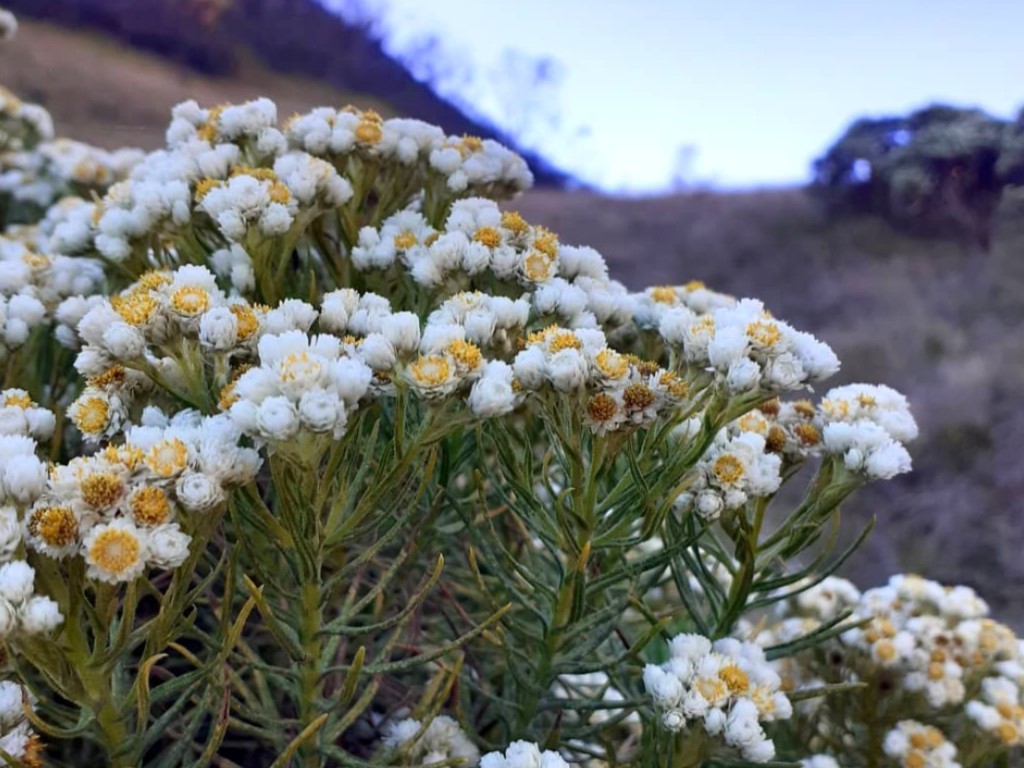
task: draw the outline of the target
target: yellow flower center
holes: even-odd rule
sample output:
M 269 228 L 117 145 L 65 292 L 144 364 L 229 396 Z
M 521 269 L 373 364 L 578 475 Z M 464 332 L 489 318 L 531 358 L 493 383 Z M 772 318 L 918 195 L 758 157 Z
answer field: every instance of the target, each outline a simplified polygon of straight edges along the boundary
M 224 411 L 229 410 L 234 403 L 238 402 L 239 398 L 235 391 L 235 382 L 230 382 L 222 388 L 219 394 L 218 405 L 219 410 Z
M 170 302 L 172 307 L 181 314 L 195 316 L 203 313 L 209 308 L 210 298 L 208 291 L 200 285 L 186 285 L 176 289 L 171 295 Z
M 404 231 L 395 237 L 394 242 L 396 249 L 402 250 L 406 250 L 413 247 L 418 243 L 418 239 L 414 233 L 408 231 Z
M 92 507 L 99 509 L 107 508 L 114 504 L 121 496 L 124 489 L 122 481 L 114 472 L 97 472 L 88 475 L 80 481 L 80 489 L 83 500 Z
M 283 182 L 277 181 L 273 181 L 270 187 L 269 194 L 271 201 L 284 205 L 290 201 L 292 196 L 288 187 Z
M 449 344 L 446 350 L 452 357 L 460 368 L 470 371 L 473 371 L 479 368 L 483 362 L 481 351 L 475 344 L 461 340 L 455 340 Z
M 547 343 L 548 340 L 561 331 L 561 329 L 555 324 L 541 330 L 529 334 L 526 341 L 530 344 L 542 344 Z
M 729 665 L 724 667 L 719 671 L 718 676 L 728 687 L 730 692 L 734 694 L 741 694 L 746 692 L 749 688 L 750 684 L 748 675 L 736 665 Z
M 729 690 L 727 684 L 719 678 L 700 678 L 695 682 L 695 687 L 702 696 L 710 703 L 714 703 L 728 696 Z
M 123 296 L 116 296 L 111 298 L 111 305 L 117 314 L 127 323 L 134 326 L 141 326 L 147 323 L 159 309 L 159 301 L 146 290 L 135 290 Z
M 129 500 L 129 505 L 134 519 L 139 525 L 156 526 L 166 522 L 170 514 L 170 507 L 166 493 L 160 488 L 153 486 L 146 486 L 134 491 Z
M 553 271 L 553 263 L 550 257 L 540 251 L 534 250 L 529 253 L 524 262 L 524 274 L 530 280 L 536 282 L 547 280 L 551 275 Z
M 675 287 L 669 286 L 657 286 L 650 289 L 649 294 L 651 299 L 658 303 L 672 305 L 676 303 L 678 298 Z
M 581 350 L 583 347 L 582 341 L 572 332 L 563 330 L 554 333 L 548 341 L 548 346 L 551 353 L 554 354 L 567 349 Z
M 539 226 L 535 228 L 535 233 L 533 247 L 553 260 L 556 258 L 558 249 L 558 236 L 553 232 Z
M 187 447 L 184 442 L 177 438 L 172 438 L 163 441 L 151 447 L 144 460 L 147 467 L 155 474 L 162 477 L 169 477 L 183 470 L 187 466 L 188 452 Z
M 768 348 L 774 347 L 781 339 L 781 332 L 777 324 L 773 322 L 760 320 L 749 324 L 746 329 L 746 335 L 755 343 L 763 347 Z
M 526 233 L 529 229 L 529 225 L 519 213 L 512 211 L 507 211 L 502 213 L 501 220 L 501 226 L 514 234 L 512 235 L 520 236 Z
M 704 289 L 706 287 L 704 282 L 697 280 L 693 280 L 686 283 L 683 287 L 688 292 L 692 292 L 698 290 Z
M 109 404 L 104 398 L 90 396 L 79 400 L 73 412 L 72 419 L 76 426 L 83 434 L 90 435 L 99 434 L 107 427 L 109 416 Z
M 360 143 L 373 145 L 379 143 L 383 136 L 383 132 L 380 118 L 375 113 L 366 112 L 356 127 L 355 136 Z
M 623 391 L 623 401 L 628 411 L 641 411 L 651 406 L 655 400 L 655 396 L 652 390 L 645 384 L 638 382 L 628 385 Z
M 674 372 L 670 371 L 665 371 L 661 373 L 659 380 L 661 385 L 665 387 L 668 393 L 672 398 L 683 399 L 687 397 L 689 393 L 689 385 Z
M 781 427 L 777 425 L 772 425 L 769 429 L 766 438 L 766 451 L 773 453 L 781 453 L 785 448 L 787 441 L 787 436 L 785 430 Z
M 126 370 L 120 365 L 116 364 L 100 374 L 89 378 L 88 383 L 91 386 L 100 389 L 116 389 L 122 386 L 126 380 L 127 374 Z
M 808 400 L 800 400 L 793 403 L 793 408 L 796 414 L 805 419 L 812 419 L 815 415 L 815 408 L 812 402 Z
M 904 759 L 904 768 L 926 768 L 927 762 L 926 756 L 919 750 L 911 750 Z
M 119 528 L 108 528 L 98 533 L 93 542 L 89 552 L 90 558 L 100 569 L 116 575 L 122 573 L 130 568 L 138 562 L 141 547 L 138 538 L 130 531 Z
M 719 482 L 725 485 L 730 485 L 736 483 L 743 477 L 745 472 L 743 464 L 736 456 L 729 454 L 724 454 L 716 459 L 713 466 L 714 472 Z
M 592 397 L 587 404 L 587 412 L 589 416 L 593 421 L 602 423 L 610 421 L 616 414 L 618 410 L 618 405 L 615 399 L 606 393 L 599 393 Z
M 479 152 L 483 150 L 483 141 L 480 137 L 468 135 L 464 135 L 460 141 L 458 147 L 459 151 L 464 157 L 475 152 Z
M 862 393 L 857 396 L 858 405 L 863 408 L 867 409 L 874 408 L 877 404 L 875 397 L 866 393 Z
M 233 304 L 229 306 L 229 311 L 235 316 L 237 323 L 237 334 L 239 340 L 245 340 L 251 337 L 259 329 L 259 320 L 252 308 L 246 304 Z
M 418 385 L 429 387 L 439 386 L 450 380 L 451 372 L 447 359 L 443 356 L 435 355 L 421 356 L 410 366 L 411 376 Z
M 197 183 L 194 198 L 196 203 L 201 203 L 206 196 L 214 189 L 222 187 L 224 185 L 222 181 L 210 178 L 203 178 Z
M 1005 744 L 1015 744 L 1019 741 L 1020 733 L 1017 727 L 1013 723 L 1006 721 L 1002 721 L 995 730 L 1000 740 Z
M 31 253 L 25 253 L 22 257 L 23 262 L 32 269 L 44 269 L 50 265 L 50 260 L 47 256 Z
M 322 369 L 321 363 L 306 352 L 300 352 L 289 355 L 283 359 L 280 365 L 280 376 L 282 381 L 286 382 L 315 380 L 319 375 Z
M 814 446 L 820 443 L 821 439 L 821 433 L 815 425 L 808 423 L 799 423 L 794 429 L 795 434 L 802 444 L 809 446 Z
M 474 233 L 473 240 L 490 248 L 497 248 L 501 243 L 501 236 L 499 231 L 492 227 L 482 227 Z
M 27 526 L 30 535 L 37 537 L 49 546 L 57 548 L 64 547 L 75 541 L 78 535 L 78 524 L 70 507 L 44 507 L 33 510 L 30 514 Z
M 155 290 L 171 282 L 171 276 L 166 271 L 150 271 L 143 274 L 138 281 L 138 288 L 148 290 Z
M 613 350 L 607 348 L 600 351 L 595 358 L 596 365 L 603 375 L 611 379 L 618 379 L 622 378 L 628 374 L 629 366 L 628 360 L 623 356 Z
M 12 393 L 5 394 L 3 401 L 3 407 L 15 407 L 23 409 L 27 409 L 33 406 L 33 402 L 27 393 Z

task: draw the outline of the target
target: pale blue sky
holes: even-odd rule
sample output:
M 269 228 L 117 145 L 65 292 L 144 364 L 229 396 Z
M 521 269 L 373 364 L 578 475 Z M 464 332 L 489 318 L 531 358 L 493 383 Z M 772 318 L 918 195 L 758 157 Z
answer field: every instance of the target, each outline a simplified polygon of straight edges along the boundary
M 487 74 L 507 48 L 560 60 L 565 73 L 558 100 L 565 124 L 590 128 L 586 138 L 551 137 L 540 149 L 579 174 L 609 188 L 654 189 L 669 181 L 680 145 L 697 147 L 692 172 L 697 179 L 728 187 L 800 182 L 807 179 L 810 161 L 857 115 L 899 112 L 936 100 L 979 106 L 1001 116 L 1012 116 L 1024 100 L 1024 2 L 1017 0 L 722 0 L 715 2 L 655 0 L 368 0 L 369 5 L 382 8 L 396 48 L 419 34 L 437 32 L 452 51 L 474 63 L 477 79 L 468 86 L 491 115 L 498 106 L 488 103 Z

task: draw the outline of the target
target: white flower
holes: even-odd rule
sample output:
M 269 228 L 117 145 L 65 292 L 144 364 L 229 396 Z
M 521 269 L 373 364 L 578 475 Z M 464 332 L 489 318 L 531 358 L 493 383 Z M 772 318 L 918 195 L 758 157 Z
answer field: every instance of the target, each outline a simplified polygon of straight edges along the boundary
M 33 593 L 33 588 L 35 572 L 33 568 L 23 561 L 12 561 L 0 566 L 0 598 L 14 604 L 20 604 L 26 601 Z
M 392 369 L 397 361 L 397 353 L 395 347 L 384 334 L 374 333 L 366 337 L 358 347 L 359 356 L 370 368 L 380 371 L 387 371 Z
M 149 554 L 148 539 L 145 532 L 126 519 L 118 518 L 108 523 L 104 523 L 94 526 L 86 535 L 83 541 L 82 550 L 89 567 L 87 573 L 88 577 L 113 584 L 132 581 L 142 574 Z
M 199 327 L 199 340 L 202 345 L 216 351 L 226 351 L 234 347 L 238 340 L 238 318 L 226 307 L 216 307 L 201 315 Z
M 292 437 L 298 432 L 300 425 L 298 415 L 294 406 L 286 397 L 274 396 L 265 399 L 259 406 L 257 414 L 257 424 L 261 435 L 271 440 L 286 440 Z
M 474 414 L 482 418 L 487 418 L 504 414 L 512 410 L 515 405 L 515 393 L 512 387 L 513 375 L 512 367 L 501 361 L 490 361 L 485 365 L 480 379 L 474 383 L 468 399 L 469 405 Z
M 480 768 L 570 768 L 569 764 L 556 752 L 550 751 L 542 751 L 537 744 L 524 741 L 516 741 L 509 745 L 505 752 L 493 752 L 483 756 L 480 760 Z
M 191 536 L 181 531 L 179 525 L 174 523 L 155 526 L 149 532 L 149 563 L 162 568 L 177 568 L 188 558 Z
M 198 512 L 207 512 L 225 500 L 225 493 L 220 483 L 212 476 L 203 472 L 186 471 L 177 480 L 175 491 L 178 501 L 187 509 Z
M 103 331 L 102 339 L 103 347 L 116 358 L 123 360 L 133 360 L 141 357 L 145 347 L 145 337 L 139 329 L 124 322 L 114 322 Z
M 48 597 L 44 596 L 33 596 L 20 609 L 20 622 L 23 631 L 29 634 L 46 634 L 55 630 L 64 620 L 57 603 Z
M 588 367 L 585 357 L 576 349 L 564 349 L 550 356 L 547 362 L 547 375 L 554 387 L 559 390 L 566 392 L 578 389 L 587 381 Z
M 419 318 L 414 312 L 399 312 L 386 317 L 381 323 L 381 333 L 399 353 L 411 353 L 416 351 L 420 343 L 420 325 Z
M 300 399 L 298 407 L 299 418 L 304 426 L 315 432 L 334 432 L 336 437 L 340 437 L 339 430 L 343 430 L 346 422 L 345 403 L 336 392 L 330 390 L 317 388 L 305 392 Z

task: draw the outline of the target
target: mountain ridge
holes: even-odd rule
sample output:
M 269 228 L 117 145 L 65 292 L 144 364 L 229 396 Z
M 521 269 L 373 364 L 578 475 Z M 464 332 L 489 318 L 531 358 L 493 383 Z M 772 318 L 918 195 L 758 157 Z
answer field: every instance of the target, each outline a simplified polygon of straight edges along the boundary
M 274 72 L 318 80 L 340 89 L 362 94 L 390 105 L 395 113 L 440 125 L 450 134 L 469 134 L 498 139 L 524 156 L 533 171 L 538 186 L 565 186 L 573 179 L 536 152 L 517 147 L 515 141 L 495 127 L 467 115 L 414 78 L 405 66 L 389 56 L 368 30 L 352 24 L 312 0 L 151 0 L 142 14 L 134 0 L 5 0 L 5 7 L 24 17 L 46 21 L 77 30 L 86 28 L 98 31 L 134 48 L 156 54 L 210 77 L 234 76 L 249 58 L 256 58 Z

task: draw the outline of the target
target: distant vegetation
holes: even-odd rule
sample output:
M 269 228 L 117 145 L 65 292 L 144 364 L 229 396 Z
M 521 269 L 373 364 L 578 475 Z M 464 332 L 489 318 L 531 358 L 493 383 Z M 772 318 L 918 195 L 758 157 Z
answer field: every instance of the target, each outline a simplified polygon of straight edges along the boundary
M 994 215 L 1005 189 L 1024 182 L 1024 114 L 1013 122 L 1003 121 L 982 111 L 935 104 L 905 116 L 857 120 L 814 166 L 813 188 L 832 214 L 869 213 L 881 215 L 894 225 L 917 233 L 959 236 L 989 249 Z

